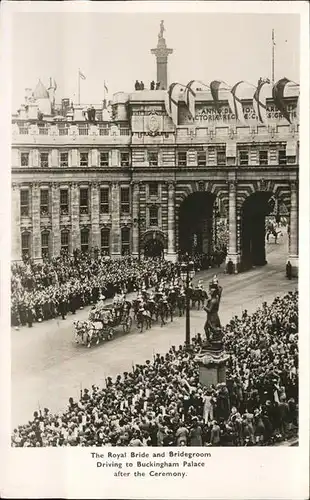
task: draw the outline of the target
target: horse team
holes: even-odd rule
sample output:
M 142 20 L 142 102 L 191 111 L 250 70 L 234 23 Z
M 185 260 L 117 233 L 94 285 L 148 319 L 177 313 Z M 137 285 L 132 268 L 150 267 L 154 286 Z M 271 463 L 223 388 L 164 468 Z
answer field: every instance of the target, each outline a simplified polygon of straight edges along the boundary
M 114 328 L 122 324 L 124 333 L 129 332 L 132 323 L 131 310 L 140 333 L 151 328 L 153 323 L 160 321 L 162 328 L 169 320 L 172 322 L 176 313 L 180 318 L 184 315 L 186 308 L 186 293 L 183 285 L 177 279 L 174 283 L 162 282 L 156 286 L 154 290 L 148 291 L 144 288 L 138 291 L 137 296 L 132 301 L 126 300 L 124 293 L 121 300 L 118 298 L 111 307 L 104 306 L 102 302 L 93 307 L 90 312 L 88 321 L 75 321 L 75 341 L 84 345 L 90 347 L 92 343 L 98 344 L 101 340 L 111 340 L 114 335 Z M 207 293 L 204 289 L 200 281 L 197 286 L 190 284 L 188 291 L 188 303 L 189 307 L 196 307 L 198 310 L 203 307 L 207 298 Z

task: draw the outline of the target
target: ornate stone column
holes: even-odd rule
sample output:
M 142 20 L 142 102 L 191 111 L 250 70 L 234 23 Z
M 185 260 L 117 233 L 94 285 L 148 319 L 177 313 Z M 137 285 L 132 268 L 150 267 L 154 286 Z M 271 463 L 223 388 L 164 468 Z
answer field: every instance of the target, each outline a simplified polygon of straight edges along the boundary
M 100 238 L 99 215 L 99 184 L 95 182 L 91 184 L 91 245 L 95 250 L 96 246 L 100 250 Z
M 41 239 L 40 216 L 40 188 L 38 183 L 33 183 L 32 186 L 32 259 L 42 259 L 41 246 Z
M 228 253 L 226 259 L 226 268 L 227 272 L 232 273 L 238 273 L 238 266 L 240 259 L 238 252 L 237 245 L 237 221 L 236 202 L 236 198 L 237 184 L 235 180 L 229 180 L 228 183 L 229 207 L 229 240 Z
M 71 218 L 72 243 L 72 253 L 76 249 L 80 249 L 80 232 L 79 221 L 80 217 L 79 210 L 79 187 L 77 183 L 71 183 L 71 193 L 70 200 L 71 204 L 70 208 Z
M 52 205 L 51 209 L 52 227 L 52 234 L 51 232 L 52 240 L 52 256 L 55 257 L 60 254 L 61 241 L 60 228 L 60 190 L 59 183 L 54 182 L 52 185 Z
M 21 238 L 20 215 L 20 189 L 18 184 L 13 183 L 12 188 L 12 216 L 11 220 L 12 228 L 11 240 L 12 248 L 12 254 L 11 256 L 12 260 L 21 260 L 22 256 L 21 255 Z
M 119 258 L 121 254 L 121 241 L 120 218 L 120 188 L 119 183 L 113 182 L 112 187 L 112 211 L 111 209 L 112 217 L 112 233 L 111 237 L 112 245 L 111 258 Z
M 139 231 L 139 202 L 140 188 L 138 182 L 132 182 L 132 218 L 133 222 L 132 231 L 132 255 L 137 258 L 139 254 L 139 236 L 140 238 Z
M 177 257 L 175 250 L 175 182 L 169 182 L 168 185 L 168 250 L 166 256 L 168 260 L 175 262 Z
M 289 260 L 292 266 L 292 276 L 298 276 L 298 181 L 291 181 L 291 195 L 290 218 L 290 226 L 289 249 Z

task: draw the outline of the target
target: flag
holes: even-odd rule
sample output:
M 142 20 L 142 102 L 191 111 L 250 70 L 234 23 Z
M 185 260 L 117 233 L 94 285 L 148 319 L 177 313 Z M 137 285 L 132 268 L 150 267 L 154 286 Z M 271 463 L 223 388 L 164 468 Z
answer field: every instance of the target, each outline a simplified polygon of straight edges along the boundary
M 232 87 L 230 92 L 228 95 L 228 100 L 230 108 L 232 112 L 235 116 L 235 118 L 245 125 L 246 125 L 246 123 L 244 117 L 243 109 L 241 100 L 236 94 L 238 87 L 245 81 L 240 81 Z
M 208 89 L 210 88 L 205 84 L 203 82 L 199 81 L 192 80 L 186 85 L 185 92 L 185 101 L 190 113 L 191 114 L 193 119 L 195 118 L 195 102 L 196 94 L 195 90 L 196 90 L 201 87 L 201 85 L 206 87 Z
M 230 90 L 225 82 L 217 80 L 210 82 L 210 87 L 211 93 L 214 103 L 216 110 L 219 111 L 219 92 L 221 85 L 225 86 L 221 89 L 224 90 Z
M 285 77 L 275 83 L 272 90 L 272 95 L 274 102 L 274 103 L 277 108 L 281 113 L 286 120 L 291 124 L 291 121 L 290 116 L 283 98 L 285 86 L 291 81 Z
M 108 92 L 108 88 L 105 81 L 104 82 L 104 89 L 107 94 Z
M 172 83 L 169 87 L 169 88 L 165 96 L 165 106 L 168 116 L 170 116 L 175 126 L 177 126 L 178 122 L 178 106 L 179 96 L 180 92 L 184 89 L 184 86 L 179 83 Z
M 257 87 L 253 97 L 253 107 L 258 120 L 261 123 L 267 125 L 267 108 L 266 103 L 267 91 L 268 87 L 264 87 L 264 85 L 269 84 L 271 80 L 264 80 L 260 79 L 260 80 Z
M 86 79 L 85 75 L 80 71 L 82 70 L 79 70 L 79 76 L 82 80 L 86 80 Z

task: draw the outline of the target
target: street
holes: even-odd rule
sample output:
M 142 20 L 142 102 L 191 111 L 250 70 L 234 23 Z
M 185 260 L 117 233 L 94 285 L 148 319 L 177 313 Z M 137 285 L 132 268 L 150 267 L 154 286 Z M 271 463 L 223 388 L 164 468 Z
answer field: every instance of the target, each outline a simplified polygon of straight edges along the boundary
M 141 334 L 137 331 L 134 322 L 130 333 L 124 334 L 120 328 L 112 341 L 95 345 L 90 348 L 78 345 L 74 342 L 73 320 L 86 319 L 90 308 L 88 307 L 77 312 L 74 317 L 69 314 L 66 320 L 56 319 L 40 323 L 35 323 L 32 328 L 23 327 L 17 331 L 11 328 L 12 369 L 12 426 L 16 427 L 30 419 L 34 411 L 46 407 L 55 413 L 64 410 L 70 396 L 77 398 L 81 388 L 90 388 L 92 384 L 103 385 L 107 376 L 114 377 L 118 374 L 132 369 L 132 365 L 152 358 L 155 352 L 165 353 L 171 345 L 179 345 L 185 341 L 185 318 L 175 317 L 173 322 L 162 328 L 157 323 L 149 330 Z M 222 269 L 212 269 L 198 273 L 194 280 L 202 279 L 206 290 L 212 276 L 217 272 L 223 291 L 220 312 L 221 323 L 226 324 L 234 314 L 239 314 L 245 309 L 252 313 L 264 301 L 270 302 L 273 298 L 297 287 L 297 278 L 290 281 L 285 278 L 286 236 L 282 236 L 276 246 L 273 242 L 267 245 L 268 265 L 237 275 L 225 275 Z M 191 335 L 202 332 L 206 313 L 203 311 L 191 310 Z

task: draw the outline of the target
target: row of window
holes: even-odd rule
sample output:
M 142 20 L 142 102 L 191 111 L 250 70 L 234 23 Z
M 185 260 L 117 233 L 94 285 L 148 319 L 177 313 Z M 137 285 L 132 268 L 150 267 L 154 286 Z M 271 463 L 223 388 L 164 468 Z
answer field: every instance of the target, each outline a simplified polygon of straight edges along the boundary
M 50 197 L 50 193 L 49 189 L 40 189 L 40 216 L 49 216 L 51 208 Z M 88 214 L 90 210 L 90 188 L 80 188 L 79 204 L 80 214 Z M 28 189 L 24 189 L 20 191 L 20 213 L 22 217 L 28 217 L 30 213 L 30 193 Z M 121 187 L 120 192 L 120 210 L 121 214 L 130 214 L 130 189 L 126 187 Z M 110 203 L 109 188 L 100 188 L 99 209 L 101 214 L 106 214 L 110 213 Z M 69 190 L 66 188 L 60 188 L 60 215 L 69 215 Z
M 249 165 L 249 150 L 245 149 L 238 151 L 238 165 L 242 166 Z M 218 149 L 216 152 L 216 164 L 219 166 L 225 166 L 227 160 L 226 153 L 226 149 Z M 260 150 L 258 153 L 258 157 L 259 165 L 269 165 L 268 154 L 268 150 Z M 197 162 L 198 166 L 207 166 L 207 151 L 199 151 L 197 154 Z M 187 166 L 187 151 L 178 151 L 177 158 L 178 166 Z M 287 158 L 285 149 L 278 151 L 278 164 L 281 165 L 287 164 Z
M 51 165 L 50 160 L 50 156 L 48 152 L 41 152 L 39 156 L 39 164 L 41 168 L 47 168 Z M 88 167 L 90 159 L 90 152 L 79 152 L 79 167 Z M 109 167 L 109 151 L 100 152 L 99 159 L 99 167 Z M 69 166 L 69 152 L 59 152 L 59 165 L 64 168 Z M 30 162 L 30 156 L 29 152 L 20 152 L 20 163 L 22 167 L 28 167 Z M 129 152 L 120 152 L 120 165 L 128 168 L 130 161 L 130 157 Z
M 102 228 L 100 241 L 101 245 L 101 253 L 104 255 L 110 255 L 110 228 Z M 130 254 L 130 228 L 121 228 L 121 251 L 122 255 Z M 31 256 L 31 237 L 30 233 L 26 232 L 21 234 L 21 249 L 22 257 Z M 51 233 L 47 231 L 41 233 L 41 247 L 42 257 L 50 257 L 50 243 Z M 85 228 L 80 231 L 81 247 L 82 252 L 86 252 L 90 250 L 90 230 Z M 61 250 L 68 252 L 70 251 L 70 235 L 69 231 L 65 230 L 61 232 Z
M 82 125 L 78 126 L 78 135 L 84 136 L 89 135 L 89 128 L 87 124 Z M 62 125 L 64 126 L 59 125 L 58 127 L 59 135 L 64 136 L 69 135 L 69 125 Z M 27 125 L 22 125 L 18 127 L 19 134 L 24 135 L 28 135 L 30 130 Z M 39 135 L 49 135 L 49 126 L 39 126 L 38 129 Z M 104 135 L 108 136 L 110 133 L 109 127 L 103 126 L 99 127 L 99 135 Z M 120 136 L 130 136 L 130 131 L 128 127 L 120 127 Z
M 100 188 L 99 203 L 99 208 L 100 214 L 109 214 L 111 210 L 110 201 L 110 192 L 109 188 L 103 187 Z M 30 214 L 30 192 L 27 188 L 20 191 L 20 213 L 22 217 L 28 217 Z M 40 189 L 40 212 L 41 216 L 48 216 L 50 212 L 50 194 L 49 189 Z M 130 189 L 126 187 L 122 187 L 120 193 L 120 208 L 121 214 L 126 214 L 130 213 Z M 69 215 L 69 188 L 60 188 L 60 215 Z M 80 214 L 87 214 L 89 211 L 89 201 L 90 195 L 89 188 L 80 188 Z M 149 196 L 158 196 L 159 192 L 159 184 L 156 182 L 151 182 L 148 184 L 149 190 Z M 158 224 L 150 224 L 154 226 Z
M 238 165 L 242 166 L 249 165 L 249 150 L 238 150 Z M 227 161 L 225 149 L 221 150 L 220 149 L 216 151 L 216 164 L 219 166 L 225 166 Z M 79 167 L 88 167 L 90 160 L 90 152 L 79 152 Z M 187 151 L 178 151 L 177 156 L 177 165 L 181 167 L 186 167 L 188 163 L 187 155 Z M 50 165 L 50 156 L 48 152 L 40 152 L 40 168 L 48 168 Z M 109 151 L 100 152 L 99 159 L 99 167 L 109 167 Z M 65 168 L 69 166 L 69 152 L 59 152 L 59 166 Z M 202 167 L 207 165 L 207 155 L 206 151 L 197 151 L 197 164 Z M 148 151 L 148 160 L 150 166 L 158 166 L 158 152 L 152 151 Z M 124 167 L 128 167 L 130 163 L 130 156 L 129 152 L 120 152 L 120 165 Z M 261 150 L 258 157 L 259 165 L 268 165 L 268 150 Z M 22 167 L 29 167 L 29 152 L 20 152 L 20 162 Z M 287 164 L 287 158 L 285 149 L 278 150 L 278 164 L 283 165 Z

